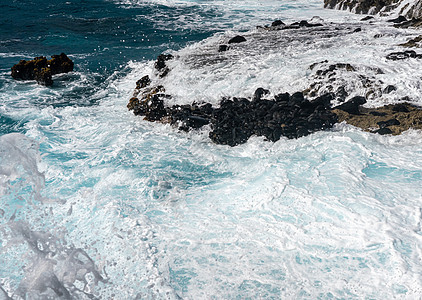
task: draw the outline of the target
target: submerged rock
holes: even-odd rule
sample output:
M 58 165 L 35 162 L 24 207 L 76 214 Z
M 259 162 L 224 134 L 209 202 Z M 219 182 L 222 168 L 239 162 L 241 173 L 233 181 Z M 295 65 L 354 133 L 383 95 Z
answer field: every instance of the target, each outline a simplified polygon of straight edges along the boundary
M 39 84 L 47 86 L 51 86 L 53 84 L 52 75 L 69 72 L 73 71 L 74 63 L 68 58 L 66 54 L 62 53 L 59 55 L 53 55 L 51 59 L 47 61 L 46 57 L 41 56 L 28 61 L 22 60 L 11 68 L 11 75 L 14 79 L 27 80 L 36 80 Z

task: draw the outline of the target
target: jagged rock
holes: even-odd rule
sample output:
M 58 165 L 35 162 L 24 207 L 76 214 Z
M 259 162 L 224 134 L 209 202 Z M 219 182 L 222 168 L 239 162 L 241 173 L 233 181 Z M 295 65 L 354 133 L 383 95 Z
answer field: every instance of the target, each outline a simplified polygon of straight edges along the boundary
M 246 42 L 246 38 L 242 36 L 238 35 L 239 36 L 236 36 L 232 38 L 228 41 L 228 45 L 229 44 L 239 43 Z
M 399 23 L 396 23 L 394 26 L 394 27 L 399 28 L 404 28 L 415 27 L 419 28 L 422 27 L 422 18 L 417 18 L 419 19 L 414 18 L 413 19 Z
M 63 73 L 67 73 L 73 71 L 74 65 L 74 63 L 68 58 L 66 54 L 62 53 L 59 55 L 53 55 L 51 59 L 47 61 L 47 67 L 50 68 L 51 72 L 53 75 Z
M 138 89 L 138 90 L 146 87 L 150 85 L 151 81 L 148 75 L 146 75 L 144 76 L 136 82 L 136 89 Z
M 386 59 L 391 60 L 401 60 L 409 58 L 418 58 L 418 59 L 422 58 L 422 54 L 418 54 L 414 51 L 413 50 L 410 50 L 402 52 L 397 52 L 391 53 L 386 56 Z
M 390 128 L 386 127 L 384 127 L 379 129 L 373 132 L 376 133 L 377 133 L 381 135 L 392 134 L 393 132 Z
M 398 23 L 406 22 L 407 20 L 404 16 L 400 16 L 394 19 L 387 20 L 387 22 Z
M 408 42 L 398 45 L 401 46 L 410 48 L 415 47 L 421 47 L 422 35 L 420 35 L 416 37 L 412 39 L 411 38 Z
M 331 99 L 331 95 L 319 98 L 311 102 L 298 93 L 291 95 L 284 93 L 276 96 L 271 100 L 258 99 L 253 101 L 243 98 L 226 99 L 221 102 L 220 107 L 214 110 L 212 122 L 213 131 L 210 132 L 210 138 L 216 143 L 234 146 L 246 142 L 249 137 L 253 135 L 264 136 L 271 141 L 278 141 L 282 135 L 288 138 L 296 138 L 307 135 L 316 131 L 331 128 L 336 121 L 336 116 L 325 106 Z
M 377 77 L 378 74 L 382 74 L 382 70 L 377 68 L 359 67 L 344 63 L 330 64 L 327 60 L 310 65 L 311 72 L 311 77 L 313 81 L 309 88 L 304 91 L 305 96 L 313 98 L 328 93 L 333 93 L 335 97 L 334 98 L 333 105 L 340 105 L 354 96 L 365 96 L 368 100 L 380 97 L 385 86 Z M 355 93 L 359 90 L 359 94 Z
M 22 60 L 11 68 L 11 75 L 14 79 L 27 80 L 36 80 L 40 84 L 47 86 L 53 85 L 52 75 L 69 72 L 73 71 L 74 63 L 63 52 L 59 55 L 53 55 L 51 59 L 47 60 L 45 56 L 37 57 L 30 61 Z
M 277 21 L 272 22 L 271 26 L 274 27 L 280 26 L 284 26 L 286 24 L 280 20 L 275 20 Z
M 46 86 L 50 86 L 53 85 L 52 74 L 51 69 L 49 68 L 42 68 L 41 71 L 35 73 L 35 78 L 34 78 L 38 84 Z
M 168 61 L 174 58 L 173 55 L 169 54 L 160 54 L 157 58 L 157 59 L 154 65 L 156 70 L 159 72 L 159 75 L 161 78 L 166 76 L 170 70 L 169 69 L 166 64 L 166 61 Z
M 257 101 L 262 99 L 262 96 L 270 93 L 270 91 L 266 89 L 260 88 L 259 88 L 255 91 L 254 96 L 252 101 Z
M 384 94 L 388 94 L 392 92 L 397 90 L 397 88 L 393 85 L 388 85 L 383 91 Z
M 366 103 L 366 99 L 363 97 L 359 96 L 355 96 L 347 102 L 335 107 L 334 109 L 336 109 L 344 111 L 350 114 L 359 115 L 360 113 L 360 105 L 362 105 Z
M 366 131 L 382 134 L 390 134 L 397 135 L 411 128 L 416 129 L 422 129 L 422 108 L 414 106 L 408 103 L 401 103 L 403 104 L 388 105 L 377 108 L 370 108 L 360 107 L 360 115 L 350 114 L 344 111 L 333 108 L 333 112 L 337 114 L 339 122 L 345 121 L 347 123 L 355 126 L 361 128 Z

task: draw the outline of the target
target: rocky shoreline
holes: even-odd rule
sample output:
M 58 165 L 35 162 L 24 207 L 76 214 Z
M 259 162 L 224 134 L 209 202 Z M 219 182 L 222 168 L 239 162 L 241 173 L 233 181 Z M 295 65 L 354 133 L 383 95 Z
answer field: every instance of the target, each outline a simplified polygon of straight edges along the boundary
M 253 135 L 263 136 L 270 141 L 277 141 L 283 136 L 291 139 L 302 137 L 317 131 L 331 128 L 335 123 L 344 122 L 361 128 L 367 131 L 380 134 L 399 134 L 411 128 L 422 129 L 422 110 L 403 99 L 402 104 L 391 105 L 375 108 L 366 108 L 362 106 L 368 99 L 393 92 L 398 88 L 392 85 L 383 86 L 383 83 L 372 78 L 370 74 L 381 74 L 383 70 L 375 68 L 365 70 L 364 74 L 358 72 L 358 67 L 345 63 L 331 64 L 327 61 L 313 63 L 309 68 L 314 74 L 314 81 L 308 89 L 291 94 L 283 93 L 272 95 L 268 89 L 257 88 L 254 94 L 249 97 L 225 97 L 215 106 L 200 101 L 182 105 L 166 105 L 173 96 L 167 93 L 165 86 L 153 84 L 148 74 L 138 80 L 134 93 L 127 108 L 148 121 L 168 123 L 183 131 L 209 126 L 209 137 L 214 143 L 234 146 L 244 143 Z M 262 31 L 294 30 L 304 28 L 324 32 L 324 24 L 312 23 L 305 20 L 287 25 L 278 19 L 269 26 L 257 27 Z M 178 59 L 169 54 L 162 54 L 156 60 L 154 78 L 165 78 L 171 69 L 166 62 Z M 419 59 L 422 55 L 411 49 L 400 52 L 392 52 L 386 56 L 386 60 Z M 235 44 L 248 42 L 246 37 L 236 35 L 225 44 L 219 45 L 218 52 L 230 51 Z M 350 98 L 351 91 L 350 80 L 352 76 L 354 83 L 366 88 L 367 92 L 365 96 L 357 96 Z M 408 21 L 404 17 L 390 23 L 397 25 Z M 334 90 L 331 84 L 334 80 L 340 87 Z M 350 29 L 351 33 L 360 32 L 360 27 Z

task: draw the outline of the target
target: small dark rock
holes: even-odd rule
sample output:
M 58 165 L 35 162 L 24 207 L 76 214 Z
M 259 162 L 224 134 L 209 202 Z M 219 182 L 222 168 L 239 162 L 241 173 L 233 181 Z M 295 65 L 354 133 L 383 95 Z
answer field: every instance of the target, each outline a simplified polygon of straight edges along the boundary
M 239 43 L 246 42 L 246 38 L 242 36 L 238 35 L 239 36 L 236 36 L 232 38 L 228 41 L 228 44 Z
M 351 114 L 359 115 L 360 113 L 359 106 L 365 103 L 366 103 L 366 99 L 364 97 L 360 96 L 356 96 L 354 97 L 348 101 L 338 106 L 334 107 L 334 109 L 339 109 Z
M 392 109 L 395 112 L 405 112 L 405 113 L 409 112 L 408 107 L 407 109 L 406 105 L 402 104 L 395 104 Z
M 275 20 L 277 21 L 272 22 L 271 26 L 274 27 L 280 26 L 284 26 L 286 24 L 284 23 L 280 20 Z
M 381 135 L 391 134 L 393 133 L 392 130 L 387 127 L 383 127 L 385 128 L 382 128 L 378 130 L 375 131 L 375 133 L 377 133 Z
M 387 22 L 398 23 L 406 22 L 407 20 L 404 16 L 400 16 L 394 19 L 387 20 Z
M 384 112 L 372 111 L 368 113 L 372 114 L 370 115 L 377 116 L 385 116 L 388 114 Z
M 168 61 L 174 58 L 173 55 L 169 54 L 160 54 L 157 58 L 157 59 L 154 65 L 156 70 L 158 71 L 161 78 L 166 76 L 170 70 L 167 66 L 166 63 L 166 61 Z
M 388 94 L 392 92 L 397 90 L 397 88 L 393 85 L 388 85 L 383 91 L 384 94 Z
M 367 16 L 363 18 L 362 17 L 361 21 L 367 21 L 375 18 L 372 16 Z
M 401 52 L 397 52 L 391 53 L 386 56 L 386 59 L 391 60 L 401 60 L 409 58 L 420 58 L 420 57 L 416 52 L 412 50 L 408 50 L 408 51 Z
M 262 96 L 270 93 L 270 91 L 266 89 L 260 88 L 258 88 L 255 92 L 254 94 L 253 101 L 256 101 L 261 100 Z
M 224 52 L 228 50 L 229 50 L 229 46 L 225 45 L 219 45 L 218 53 L 219 52 Z
M 361 28 L 357 28 L 352 32 L 355 33 L 360 32 L 363 30 Z
M 151 82 L 151 81 L 148 75 L 146 75 L 144 76 L 136 82 L 136 89 L 141 89 L 147 87 Z
M 381 128 L 383 128 L 394 125 L 400 125 L 400 122 L 396 119 L 389 119 L 391 120 L 377 122 L 377 125 Z

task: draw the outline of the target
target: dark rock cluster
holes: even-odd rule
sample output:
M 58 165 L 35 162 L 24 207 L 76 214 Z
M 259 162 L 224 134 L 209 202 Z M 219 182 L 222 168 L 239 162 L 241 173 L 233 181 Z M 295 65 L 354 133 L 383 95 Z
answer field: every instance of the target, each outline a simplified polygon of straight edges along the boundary
M 71 59 L 68 58 L 66 54 L 62 53 L 59 55 L 53 55 L 51 59 L 47 61 L 46 57 L 41 56 L 28 61 L 22 60 L 11 68 L 11 75 L 14 79 L 27 80 L 36 80 L 39 84 L 47 86 L 51 86 L 53 84 L 52 75 L 69 72 L 73 71 L 74 64 Z
M 422 54 L 417 54 L 415 51 L 411 50 L 407 50 L 409 51 L 397 52 L 391 53 L 386 56 L 386 59 L 391 60 L 401 60 L 411 58 L 415 58 L 420 59 L 422 58 Z
M 210 103 L 200 104 L 194 103 L 190 105 L 174 105 L 170 107 L 165 105 L 165 100 L 172 97 L 166 94 L 163 86 L 149 87 L 150 81 L 149 76 L 144 76 L 137 83 L 134 95 L 129 102 L 128 106 L 129 110 L 133 110 L 134 114 L 144 116 L 145 120 L 169 123 L 184 131 L 201 128 L 205 125 L 210 125 L 211 129 L 209 136 L 215 143 L 233 146 L 244 143 L 253 135 L 264 136 L 271 141 L 277 141 L 283 136 L 290 138 L 296 138 L 307 135 L 313 132 L 330 128 L 337 122 L 337 117 L 330 109 L 330 102 L 333 96 L 329 94 L 319 97 L 312 101 L 305 99 L 302 92 L 298 92 L 291 95 L 287 93 L 279 94 L 270 99 L 264 99 L 269 91 L 259 87 L 251 99 L 241 98 L 222 99 L 219 108 L 214 108 Z
M 329 94 L 319 97 L 312 102 L 304 98 L 303 93 L 299 92 L 292 94 L 285 93 L 277 95 L 272 99 L 262 99 L 262 96 L 268 92 L 260 88 L 256 90 L 255 94 L 252 100 L 244 98 L 223 99 L 220 104 L 219 108 L 214 109 L 211 120 L 212 130 L 209 135 L 215 143 L 233 146 L 246 142 L 252 135 L 262 136 L 271 141 L 278 141 L 282 135 L 288 138 L 296 138 L 308 135 L 314 132 L 330 128 L 337 122 L 337 116 L 331 112 L 329 106 L 333 96 Z

